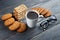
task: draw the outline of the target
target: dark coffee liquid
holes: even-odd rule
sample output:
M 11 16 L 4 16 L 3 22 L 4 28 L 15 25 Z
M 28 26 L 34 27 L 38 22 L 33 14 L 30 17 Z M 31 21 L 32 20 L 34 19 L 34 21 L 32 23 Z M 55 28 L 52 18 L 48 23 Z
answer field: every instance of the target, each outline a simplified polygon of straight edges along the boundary
M 28 11 L 27 17 L 30 19 L 34 19 L 38 18 L 38 14 L 36 12 L 30 11 L 29 13 Z

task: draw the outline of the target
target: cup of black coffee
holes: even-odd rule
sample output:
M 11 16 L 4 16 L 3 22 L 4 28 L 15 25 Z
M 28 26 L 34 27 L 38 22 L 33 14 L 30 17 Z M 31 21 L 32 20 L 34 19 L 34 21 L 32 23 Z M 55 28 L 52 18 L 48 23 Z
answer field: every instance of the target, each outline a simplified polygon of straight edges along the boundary
M 33 10 L 28 10 L 26 13 L 26 21 L 29 28 L 32 28 L 36 26 L 39 16 L 39 13 L 37 11 Z

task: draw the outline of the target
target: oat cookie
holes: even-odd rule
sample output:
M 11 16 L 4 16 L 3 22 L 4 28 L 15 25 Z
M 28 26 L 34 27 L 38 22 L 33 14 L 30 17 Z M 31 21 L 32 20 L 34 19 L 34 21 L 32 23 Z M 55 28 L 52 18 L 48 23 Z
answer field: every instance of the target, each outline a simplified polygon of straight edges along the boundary
M 4 14 L 1 19 L 4 20 L 6 20 L 12 17 L 12 14 L 10 13 L 6 13 L 8 14 Z
M 11 25 L 10 24 L 9 29 L 12 30 L 12 31 L 17 29 L 18 27 L 19 29 L 20 22 L 16 21 Z
M 15 21 L 15 19 L 13 18 L 11 18 L 9 19 L 4 22 L 5 27 L 6 26 L 8 26 L 14 23 Z

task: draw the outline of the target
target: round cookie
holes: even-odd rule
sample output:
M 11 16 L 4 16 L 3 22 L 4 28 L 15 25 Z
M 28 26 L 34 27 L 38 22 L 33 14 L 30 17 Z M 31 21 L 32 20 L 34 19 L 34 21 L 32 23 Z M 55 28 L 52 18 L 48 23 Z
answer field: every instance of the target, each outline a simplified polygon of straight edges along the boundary
M 4 22 L 5 27 L 6 26 L 8 26 L 14 23 L 15 21 L 15 19 L 13 18 L 11 18 L 9 19 Z
M 13 31 L 14 30 L 18 29 L 20 25 L 20 22 L 16 21 L 11 25 L 10 24 L 9 29 Z
M 20 25 L 19 29 L 17 29 L 17 32 L 21 32 L 21 33 L 25 31 L 26 29 L 27 28 L 25 23 L 21 22 Z
M 4 20 L 6 20 L 12 17 L 12 14 L 10 13 L 3 15 L 1 19 Z

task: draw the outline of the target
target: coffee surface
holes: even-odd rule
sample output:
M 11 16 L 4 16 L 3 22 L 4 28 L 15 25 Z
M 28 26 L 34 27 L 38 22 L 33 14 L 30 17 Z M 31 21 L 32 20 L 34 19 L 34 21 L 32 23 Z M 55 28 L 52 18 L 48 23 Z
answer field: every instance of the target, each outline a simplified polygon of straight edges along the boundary
M 30 19 L 34 19 L 38 18 L 38 14 L 36 12 L 30 11 L 29 13 L 28 11 L 27 17 Z

